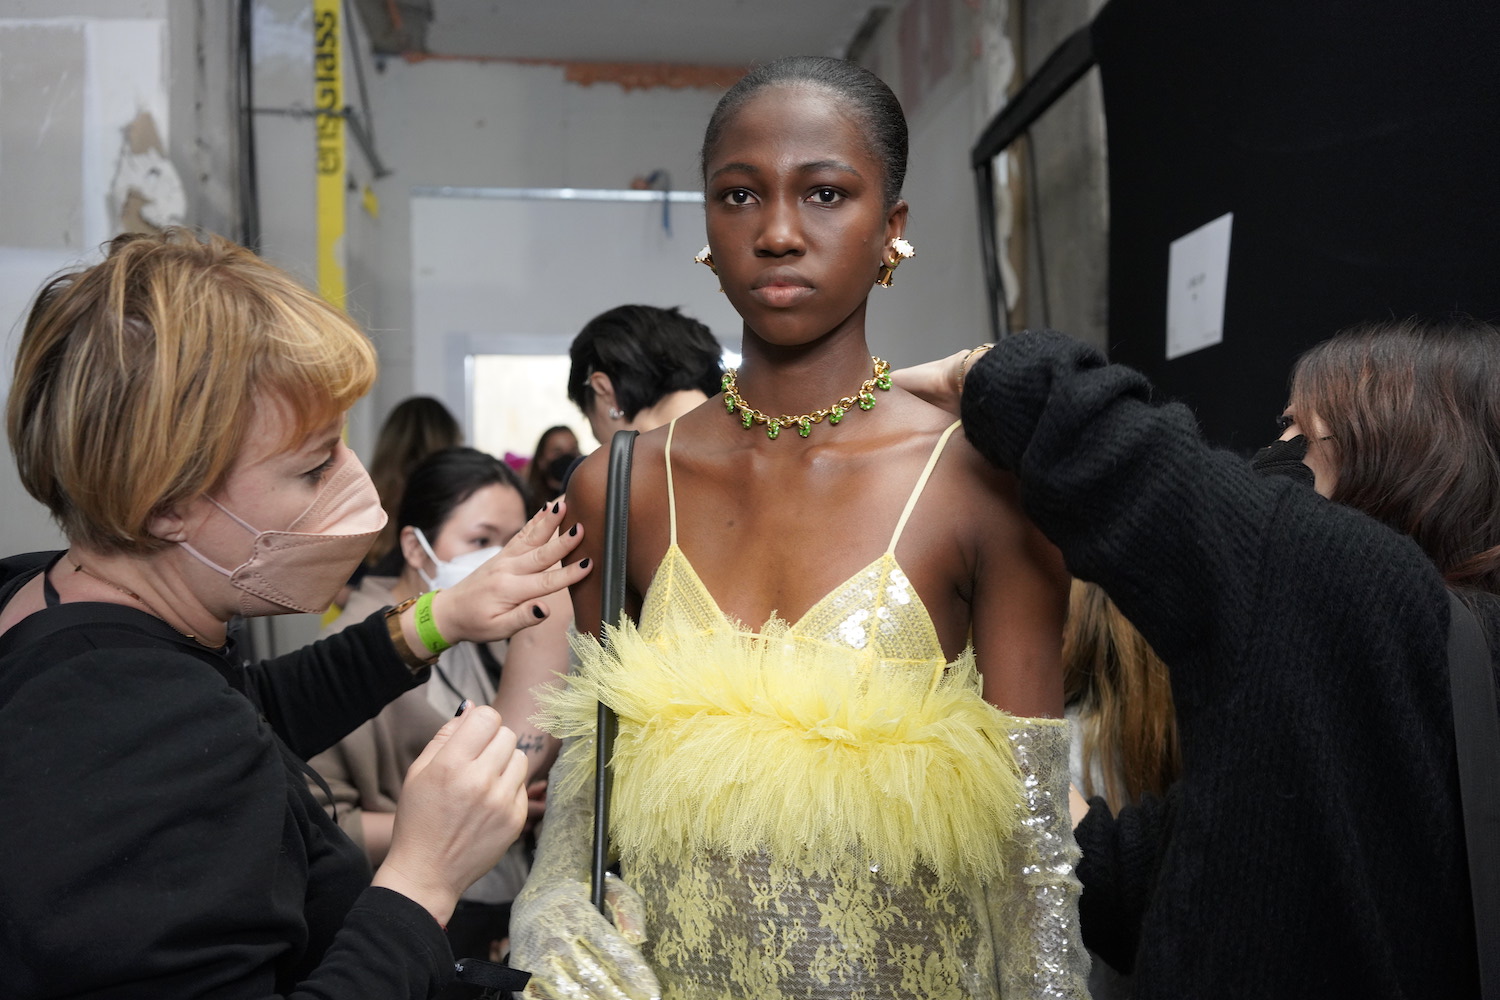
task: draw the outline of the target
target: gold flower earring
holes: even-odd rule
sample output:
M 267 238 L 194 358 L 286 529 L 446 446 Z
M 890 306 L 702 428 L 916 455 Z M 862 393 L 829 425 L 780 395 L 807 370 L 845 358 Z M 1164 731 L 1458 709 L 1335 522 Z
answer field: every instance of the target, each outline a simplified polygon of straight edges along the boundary
M 716 275 L 718 274 L 717 269 L 714 263 L 712 253 L 709 245 L 705 245 L 693 259 L 696 262 L 705 265 Z M 722 282 L 718 290 L 723 293 Z
M 892 286 L 894 272 L 903 260 L 914 257 L 915 253 L 913 245 L 904 238 L 898 237 L 890 241 L 891 254 L 880 267 L 875 283 L 883 287 L 888 288 Z

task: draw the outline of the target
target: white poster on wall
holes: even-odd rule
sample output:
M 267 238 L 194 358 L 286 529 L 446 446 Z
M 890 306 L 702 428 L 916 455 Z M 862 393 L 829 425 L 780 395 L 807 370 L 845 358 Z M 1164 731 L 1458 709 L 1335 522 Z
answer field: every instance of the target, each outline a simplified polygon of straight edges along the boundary
M 1170 360 L 1217 344 L 1222 343 L 1232 221 L 1232 212 L 1226 214 L 1173 241 L 1170 246 L 1168 285 L 1166 359 Z

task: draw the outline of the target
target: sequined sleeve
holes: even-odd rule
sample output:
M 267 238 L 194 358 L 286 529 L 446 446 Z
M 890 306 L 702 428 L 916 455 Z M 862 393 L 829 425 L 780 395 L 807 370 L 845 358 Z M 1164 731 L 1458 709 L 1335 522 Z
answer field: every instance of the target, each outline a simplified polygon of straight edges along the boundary
M 1071 827 L 1068 803 L 1068 728 L 1062 719 L 1014 719 L 1008 737 L 1024 782 L 1023 813 L 1007 859 L 1007 876 L 993 893 L 992 908 L 1001 954 L 1001 996 L 1007 1000 L 1046 1000 L 1088 997 L 1089 958 L 1081 939 L 1078 904 L 1082 888 L 1075 871 L 1080 854 Z

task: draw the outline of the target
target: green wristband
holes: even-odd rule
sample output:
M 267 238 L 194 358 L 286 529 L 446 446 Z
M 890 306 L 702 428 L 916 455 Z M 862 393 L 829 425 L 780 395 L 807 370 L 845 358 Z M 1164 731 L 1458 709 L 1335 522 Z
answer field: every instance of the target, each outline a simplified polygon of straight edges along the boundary
M 435 657 L 453 645 L 443 638 L 435 623 L 432 610 L 433 599 L 437 591 L 430 591 L 420 596 L 414 607 L 416 629 L 421 641 Z

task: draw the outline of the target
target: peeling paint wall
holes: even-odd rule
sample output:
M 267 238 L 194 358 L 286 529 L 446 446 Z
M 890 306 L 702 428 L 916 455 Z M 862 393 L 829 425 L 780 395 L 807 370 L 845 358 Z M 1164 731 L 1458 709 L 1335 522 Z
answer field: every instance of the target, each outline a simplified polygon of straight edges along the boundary
M 98 246 L 125 229 L 179 221 L 233 234 L 236 214 L 232 4 L 179 0 L 0 0 L 0 406 L 7 396 L 14 353 L 32 297 L 49 274 L 95 257 Z M 8 455 L 0 476 L 0 553 L 23 551 L 60 543 L 61 539 L 42 507 L 23 492 Z

